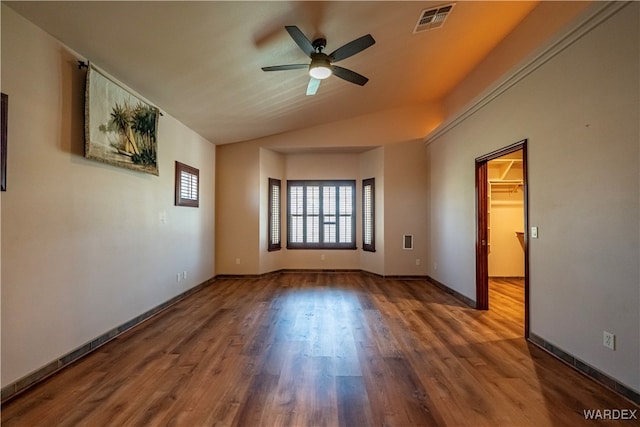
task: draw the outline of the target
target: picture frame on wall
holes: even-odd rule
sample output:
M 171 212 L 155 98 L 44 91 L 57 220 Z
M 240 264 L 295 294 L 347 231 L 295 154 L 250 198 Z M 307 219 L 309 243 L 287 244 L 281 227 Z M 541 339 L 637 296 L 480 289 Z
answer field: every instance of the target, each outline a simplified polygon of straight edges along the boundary
M 6 191 L 7 160 L 7 147 L 8 125 L 8 95 L 1 92 L 0 97 L 0 191 Z
M 159 176 L 157 157 L 158 151 L 157 128 L 160 113 L 158 108 L 151 105 L 130 92 L 89 64 L 86 79 L 85 106 L 85 157 L 105 163 Z

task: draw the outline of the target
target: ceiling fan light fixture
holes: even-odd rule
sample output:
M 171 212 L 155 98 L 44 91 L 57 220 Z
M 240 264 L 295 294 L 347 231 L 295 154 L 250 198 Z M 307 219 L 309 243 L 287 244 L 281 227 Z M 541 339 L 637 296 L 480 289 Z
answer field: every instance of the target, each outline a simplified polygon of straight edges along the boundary
M 312 77 L 320 80 L 328 78 L 332 73 L 331 65 L 328 59 L 322 58 L 313 58 L 311 63 L 309 67 L 309 75 Z
M 278 71 L 308 68 L 308 72 L 310 76 L 306 94 L 309 95 L 314 95 L 317 91 L 321 81 L 333 75 L 348 82 L 358 85 L 364 86 L 369 79 L 349 69 L 331 64 L 341 61 L 354 55 L 366 49 L 375 44 L 374 38 L 369 34 L 356 39 L 340 47 L 328 55 L 323 52 L 326 45 L 326 38 L 318 38 L 311 42 L 297 26 L 285 26 L 286 30 L 297 45 L 311 60 L 310 65 L 302 64 L 293 64 L 262 67 L 262 71 Z

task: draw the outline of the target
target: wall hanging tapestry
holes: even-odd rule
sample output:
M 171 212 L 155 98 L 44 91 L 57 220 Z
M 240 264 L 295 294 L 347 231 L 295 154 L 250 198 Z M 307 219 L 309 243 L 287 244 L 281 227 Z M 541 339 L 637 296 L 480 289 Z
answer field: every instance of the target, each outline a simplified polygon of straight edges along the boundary
M 150 105 L 134 95 L 103 74 L 90 64 L 87 72 L 85 102 L 85 157 L 113 165 L 157 175 L 159 174 L 157 162 L 157 129 L 159 114 L 158 108 Z

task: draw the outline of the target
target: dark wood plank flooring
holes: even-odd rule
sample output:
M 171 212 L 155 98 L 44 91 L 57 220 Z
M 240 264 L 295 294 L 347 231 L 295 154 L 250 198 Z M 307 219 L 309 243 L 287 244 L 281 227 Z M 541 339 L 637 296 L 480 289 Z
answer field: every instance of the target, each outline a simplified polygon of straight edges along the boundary
M 522 298 L 517 284 L 493 280 L 490 289 L 491 310 L 484 312 L 469 308 L 450 295 L 422 280 L 391 280 L 358 273 L 309 274 L 289 273 L 258 279 L 222 279 L 117 338 L 40 385 L 4 405 L 1 416 L 3 426 L 449 426 L 614 426 L 614 421 L 585 421 L 583 410 L 636 408 L 629 402 L 578 373 L 523 339 Z

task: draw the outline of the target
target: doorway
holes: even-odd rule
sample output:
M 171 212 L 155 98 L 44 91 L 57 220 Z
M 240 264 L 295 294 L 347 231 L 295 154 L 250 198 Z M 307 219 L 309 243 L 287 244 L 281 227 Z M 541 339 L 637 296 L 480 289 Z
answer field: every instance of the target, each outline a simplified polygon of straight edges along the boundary
M 510 278 L 524 276 L 524 337 L 529 338 L 529 298 L 528 233 L 527 140 L 523 140 L 509 146 L 477 158 L 475 163 L 476 173 L 476 221 L 477 227 L 476 250 L 476 308 L 482 310 L 489 310 L 489 275 Z

